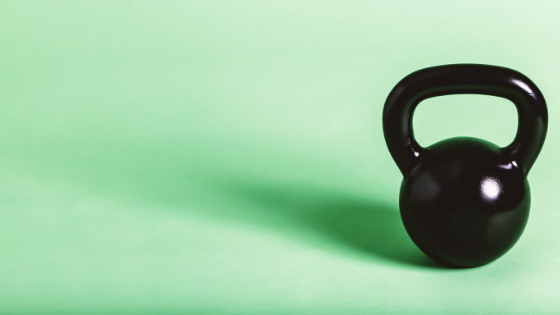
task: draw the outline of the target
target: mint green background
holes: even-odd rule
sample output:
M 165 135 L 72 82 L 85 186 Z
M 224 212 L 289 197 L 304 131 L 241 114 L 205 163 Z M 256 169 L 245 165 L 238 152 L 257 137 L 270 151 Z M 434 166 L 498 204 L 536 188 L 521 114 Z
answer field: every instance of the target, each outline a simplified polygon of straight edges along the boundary
M 46 313 L 215 314 L 554 314 L 560 313 L 560 214 L 558 208 L 560 63 L 560 6 L 553 1 L 295 1 L 0 1 L 0 314 Z M 547 142 L 530 175 L 532 210 L 526 232 L 514 248 L 499 260 L 480 268 L 460 270 L 445 269 L 424 256 L 409 240 L 398 215 L 398 195 L 401 176 L 385 146 L 380 118 L 385 97 L 398 80 L 414 70 L 435 65 L 466 62 L 501 65 L 522 71 L 540 87 L 548 101 L 550 120 Z M 509 101 L 485 96 L 447 96 L 423 102 L 414 120 L 418 140 L 423 146 L 456 135 L 478 136 L 505 146 L 514 138 L 518 114 Z

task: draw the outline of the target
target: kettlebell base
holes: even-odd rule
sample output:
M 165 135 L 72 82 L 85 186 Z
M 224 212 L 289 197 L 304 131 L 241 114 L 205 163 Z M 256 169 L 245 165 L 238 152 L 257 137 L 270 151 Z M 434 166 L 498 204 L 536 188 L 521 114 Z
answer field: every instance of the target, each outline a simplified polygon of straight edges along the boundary
M 474 267 L 487 264 L 502 256 L 513 247 L 522 234 L 528 220 L 530 204 L 530 191 L 528 183 L 521 170 L 512 163 L 505 162 L 499 153 L 496 146 L 488 142 L 472 138 L 456 138 L 445 140 L 430 147 L 423 161 L 402 181 L 400 197 L 400 210 L 403 223 L 409 235 L 414 242 L 426 255 L 443 264 L 456 267 Z

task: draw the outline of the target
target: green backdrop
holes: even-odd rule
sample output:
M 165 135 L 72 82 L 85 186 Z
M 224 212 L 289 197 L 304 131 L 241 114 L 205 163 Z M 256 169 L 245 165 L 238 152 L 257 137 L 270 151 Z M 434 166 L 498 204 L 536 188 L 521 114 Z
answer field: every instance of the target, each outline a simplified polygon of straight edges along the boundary
M 224 1 L 4 1 L 0 2 L 0 314 L 111 314 L 558 314 L 560 310 L 560 214 L 558 206 L 560 66 L 560 5 L 554 1 Z M 529 177 L 532 190 L 532 211 L 526 231 L 515 247 L 499 260 L 480 268 L 456 270 L 437 265 L 421 253 L 407 237 L 398 213 L 398 196 L 401 177 L 385 146 L 381 123 L 382 106 L 391 88 L 406 74 L 424 67 L 451 63 L 482 63 L 510 67 L 527 75 L 539 86 L 548 101 L 550 121 L 546 144 Z M 518 113 L 510 102 L 485 95 L 431 98 L 420 105 L 413 124 L 421 145 L 460 135 L 480 137 L 504 146 L 514 139 Z

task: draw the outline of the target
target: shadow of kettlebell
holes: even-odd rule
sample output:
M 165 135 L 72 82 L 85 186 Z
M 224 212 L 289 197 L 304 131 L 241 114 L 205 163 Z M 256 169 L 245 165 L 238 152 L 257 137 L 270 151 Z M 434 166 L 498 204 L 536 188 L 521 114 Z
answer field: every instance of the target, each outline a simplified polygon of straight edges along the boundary
M 297 186 L 292 183 L 279 183 L 259 181 L 252 182 L 245 180 L 223 181 L 212 185 L 215 189 L 217 184 L 226 192 L 255 206 L 250 213 L 239 212 L 237 219 L 246 219 L 274 229 L 281 229 L 285 237 L 296 237 L 300 241 L 304 240 L 309 233 L 313 234 L 313 242 L 318 242 L 321 247 L 342 253 L 346 252 L 367 259 L 368 257 L 375 261 L 391 264 L 400 264 L 419 267 L 440 268 L 441 265 L 424 255 L 409 238 L 403 226 L 397 206 L 358 196 L 348 195 L 338 191 L 333 191 L 320 187 Z M 224 182 L 230 183 L 224 186 Z

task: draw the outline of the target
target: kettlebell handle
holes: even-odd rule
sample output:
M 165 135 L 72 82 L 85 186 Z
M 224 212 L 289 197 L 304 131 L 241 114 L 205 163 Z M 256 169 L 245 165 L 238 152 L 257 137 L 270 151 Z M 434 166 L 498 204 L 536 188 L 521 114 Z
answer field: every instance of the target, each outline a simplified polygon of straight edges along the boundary
M 424 150 L 414 138 L 412 124 L 413 113 L 417 105 L 425 99 L 438 96 L 454 94 L 482 94 L 506 98 L 515 104 L 518 112 L 518 128 L 516 136 L 512 143 L 506 147 L 501 149 L 503 154 L 508 155 L 511 161 L 515 161 L 527 176 L 543 146 L 546 134 L 548 121 L 547 107 L 543 95 L 534 83 L 528 78 L 515 70 L 495 66 L 471 64 L 458 64 L 432 67 L 413 72 L 401 80 L 390 93 L 385 103 L 383 114 L 383 126 L 386 143 L 391 154 L 402 174 L 406 177 L 422 157 Z

